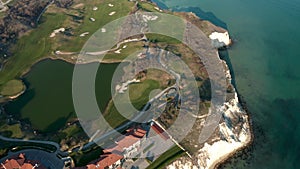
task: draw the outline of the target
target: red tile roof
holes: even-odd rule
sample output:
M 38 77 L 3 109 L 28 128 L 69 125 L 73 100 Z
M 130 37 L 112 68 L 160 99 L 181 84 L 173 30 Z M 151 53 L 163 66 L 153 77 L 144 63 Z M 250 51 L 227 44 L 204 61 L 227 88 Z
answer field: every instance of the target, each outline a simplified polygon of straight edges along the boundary
M 169 137 L 163 129 L 155 123 L 150 127 L 155 131 L 155 132 L 161 136 L 164 140 L 168 140 L 169 138 Z
M 15 159 L 10 159 L 12 160 L 6 160 L 4 163 L 4 168 L 7 169 L 17 169 L 21 167 Z
M 124 148 L 128 148 L 129 147 L 140 140 L 143 136 L 144 137 L 147 131 L 144 130 L 140 128 L 135 129 L 133 128 L 126 130 L 127 133 L 125 135 L 121 136 L 117 139 L 115 140 L 116 144 L 110 148 L 103 150 L 104 154 L 100 156 L 100 158 L 96 161 L 98 162 L 91 163 L 84 167 L 86 169 L 103 169 L 106 167 L 108 167 L 114 164 L 118 161 L 124 158 L 122 154 Z M 77 167 L 77 169 L 82 169 L 82 167 Z
M 121 136 L 115 141 L 117 145 L 111 148 L 106 149 L 105 148 L 104 153 L 109 152 L 119 153 L 123 152 L 123 149 L 126 148 L 127 148 L 139 141 L 146 133 L 146 131 L 140 128 L 136 129 L 130 128 L 132 129 L 125 130 L 128 132 L 125 135 Z
M 25 154 L 21 153 L 20 155 L 19 153 L 19 156 L 12 157 L 11 159 L 7 159 L 4 163 L 1 163 L 0 168 L 1 169 L 31 169 L 35 166 L 34 165 L 38 163 L 39 162 L 35 162 L 27 160 L 26 161 Z M 34 169 L 44 169 L 45 167 L 41 165 L 39 165 L 39 166 Z

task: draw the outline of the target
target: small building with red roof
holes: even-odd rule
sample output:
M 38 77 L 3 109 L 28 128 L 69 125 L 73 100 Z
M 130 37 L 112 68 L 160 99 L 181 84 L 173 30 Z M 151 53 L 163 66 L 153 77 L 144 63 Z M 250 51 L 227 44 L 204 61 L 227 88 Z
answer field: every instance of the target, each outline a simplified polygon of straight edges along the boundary
M 163 130 L 165 129 L 163 129 L 158 125 L 154 122 L 152 126 L 151 127 L 155 132 L 161 136 L 161 138 L 163 138 L 165 140 L 171 139 L 170 138 L 166 132 Z

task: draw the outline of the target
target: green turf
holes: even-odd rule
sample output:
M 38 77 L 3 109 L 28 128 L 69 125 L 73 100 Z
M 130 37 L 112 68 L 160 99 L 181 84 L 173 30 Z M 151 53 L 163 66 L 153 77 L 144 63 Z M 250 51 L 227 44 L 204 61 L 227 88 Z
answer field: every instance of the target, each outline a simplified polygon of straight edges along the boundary
M 112 102 L 111 101 L 108 105 L 107 110 L 104 115 L 105 119 L 110 125 L 113 128 L 115 128 L 119 126 L 123 123 L 124 123 L 129 120 L 127 119 L 121 115 Z
M 129 60 L 135 59 L 138 51 L 142 50 L 143 43 L 141 42 L 131 42 L 133 43 L 128 43 L 121 45 L 119 49 L 121 49 L 120 53 L 115 53 L 115 51 L 107 53 L 103 59 L 103 61 L 105 61 L 110 62 L 108 61 L 120 62 L 124 60 L 124 59 Z M 126 48 L 125 49 L 122 47 L 126 46 Z
M 149 95 L 152 90 L 161 88 L 160 87 L 159 82 L 151 79 L 146 79 L 146 80 L 140 83 L 132 84 L 129 86 L 129 96 L 131 100 L 131 104 L 137 109 L 133 112 L 126 112 L 126 114 L 130 114 L 133 115 L 137 110 L 141 110 L 144 106 L 149 100 Z M 127 121 L 129 119 L 127 119 L 121 115 L 117 109 L 112 101 L 108 104 L 106 111 L 105 110 L 104 116 L 106 120 L 111 126 L 112 127 L 116 127 Z M 125 96 L 121 94 L 117 94 L 117 95 L 113 97 L 119 97 L 115 99 L 118 100 L 126 100 L 121 98 Z M 128 103 L 123 103 L 126 104 Z
M 101 28 L 108 23 L 112 21 L 121 17 L 123 17 L 129 14 L 132 9 L 133 5 L 134 7 L 134 2 L 125 1 L 111 0 L 106 0 L 103 2 L 95 0 L 90 1 L 84 2 L 85 6 L 83 11 L 84 15 L 84 17 L 81 24 L 73 30 L 74 34 L 75 35 L 71 38 L 64 41 L 59 41 L 60 46 L 56 50 L 79 52 L 82 48 L 85 43 L 89 38 L 90 36 Z M 90 34 L 84 37 L 80 37 L 79 35 L 86 32 L 90 32 L 88 33 Z M 109 16 L 110 13 L 115 11 L 117 13 L 113 14 L 115 15 Z M 99 9 L 95 11 L 94 11 L 92 7 L 96 7 Z M 113 7 L 109 7 L 108 5 L 109 3 L 114 5 Z M 95 20 L 93 23 L 90 19 L 90 18 L 94 18 Z M 73 44 L 71 45 L 68 44 Z
M 4 88 L 6 83 L 13 79 L 17 78 L 22 75 L 24 71 L 28 70 L 35 62 L 50 53 L 51 53 L 51 45 L 49 37 L 50 33 L 54 30 L 51 29 L 58 27 L 66 17 L 65 15 L 57 13 L 58 14 L 45 14 L 42 18 L 42 22 L 37 28 L 21 38 L 14 47 L 13 50 L 14 55 L 8 59 L 8 61 L 5 65 L 3 69 L 0 73 L 0 87 L 1 93 L 6 92 L 3 88 Z M 20 92 L 22 91 L 15 91 L 13 92 Z M 17 88 L 20 89 L 22 88 Z
M 23 134 L 20 127 L 21 127 L 20 124 L 16 124 L 12 125 L 4 125 L 0 127 L 0 133 L 5 133 L 9 134 L 7 136 L 11 138 L 22 138 L 23 136 Z
M 151 79 L 146 79 L 146 80 L 140 83 L 132 84 L 129 87 L 129 96 L 133 105 L 136 109 L 142 109 L 145 104 L 149 101 L 149 96 L 151 91 L 161 88 L 159 82 Z
M 139 2 L 138 5 L 138 7 L 144 11 L 151 12 L 157 12 L 159 11 L 154 8 L 156 6 L 154 4 L 147 2 Z
M 16 95 L 25 89 L 25 87 L 22 81 L 18 80 L 11 80 L 9 81 L 4 85 L 2 90 L 0 94 L 6 96 L 12 96 Z
M 169 44 L 179 44 L 181 43 L 180 40 L 178 40 L 174 38 L 159 34 L 157 34 L 149 33 L 148 35 L 147 33 L 147 38 L 148 38 L 150 42 L 159 43 L 159 42 Z
M 146 168 L 149 169 L 160 169 L 165 168 L 165 166 L 173 161 L 177 158 L 183 156 L 185 152 L 180 148 L 177 146 L 175 146 L 173 147 L 164 153 L 157 159 Z

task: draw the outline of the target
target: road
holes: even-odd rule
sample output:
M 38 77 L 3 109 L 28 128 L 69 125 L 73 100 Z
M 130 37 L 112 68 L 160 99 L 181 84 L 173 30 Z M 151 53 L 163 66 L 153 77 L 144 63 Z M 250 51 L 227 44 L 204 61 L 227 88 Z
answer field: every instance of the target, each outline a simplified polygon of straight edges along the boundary
M 51 153 L 34 149 L 25 149 L 27 150 L 23 150 L 15 152 L 11 152 L 8 154 L 8 158 L 9 157 L 17 156 L 21 153 L 24 153 L 26 158 L 27 159 L 32 161 L 35 163 L 41 164 L 45 167 L 49 169 L 63 169 L 64 167 L 64 161 L 71 160 L 69 159 L 59 159 L 55 153 Z M 0 163 L 4 162 L 7 158 L 7 157 L 3 157 L 5 158 L 0 159 Z
M 56 151 L 55 153 L 61 152 L 60 149 L 60 145 L 58 143 L 49 141 L 33 140 L 17 139 L 4 137 L 0 135 L 0 139 L 5 141 L 14 142 L 22 142 L 37 143 L 51 145 L 56 147 Z

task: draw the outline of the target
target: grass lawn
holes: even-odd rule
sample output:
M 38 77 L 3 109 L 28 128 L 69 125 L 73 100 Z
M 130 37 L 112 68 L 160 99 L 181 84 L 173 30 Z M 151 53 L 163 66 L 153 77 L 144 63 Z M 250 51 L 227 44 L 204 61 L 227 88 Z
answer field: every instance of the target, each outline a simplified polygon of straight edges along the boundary
M 159 34 L 156 34 L 150 33 L 146 35 L 149 40 L 150 41 L 155 43 L 162 42 L 160 43 L 173 44 L 179 44 L 181 43 L 180 40 L 167 36 Z
M 6 135 L 9 137 L 12 138 L 22 138 L 23 136 L 23 134 L 20 128 L 20 124 L 15 124 L 13 125 L 4 125 L 0 127 L 0 132 L 3 132 L 8 134 L 10 135 Z
M 8 94 L 7 88 L 11 88 L 6 86 L 11 84 L 4 85 L 12 80 L 21 76 L 23 72 L 27 70 L 38 60 L 48 55 L 51 51 L 51 44 L 49 38 L 50 33 L 54 30 L 51 30 L 56 27 L 62 23 L 66 16 L 62 14 L 56 13 L 58 14 L 45 14 L 42 19 L 42 23 L 37 28 L 33 30 L 29 33 L 18 40 L 17 44 L 14 46 L 13 51 L 14 55 L 8 59 L 8 61 L 5 65 L 3 69 L 0 73 L 0 89 L 2 94 Z M 12 92 L 16 93 L 21 92 L 22 87 L 18 87 Z M 20 88 L 20 91 L 15 90 Z
M 151 91 L 161 88 L 159 82 L 151 79 L 146 79 L 146 80 L 140 83 L 132 84 L 129 87 L 129 96 L 131 101 L 133 105 L 136 109 L 141 110 L 145 104 L 149 101 L 149 96 Z
M 157 159 L 146 168 L 149 169 L 160 169 L 165 168 L 165 166 L 173 161 L 179 157 L 183 156 L 185 153 L 184 151 L 177 146 L 175 146 L 173 147 L 164 153 Z
M 147 103 L 149 99 L 149 95 L 152 90 L 161 88 L 160 87 L 159 82 L 151 79 L 146 79 L 146 80 L 140 83 L 135 84 L 131 84 L 129 87 L 129 96 L 131 100 L 131 104 L 138 110 L 141 110 L 146 103 Z M 120 114 L 112 101 L 110 101 L 105 112 L 104 111 L 104 116 L 106 120 L 111 126 L 111 127 L 115 127 L 120 126 L 120 125 L 128 120 Z M 115 100 L 126 100 L 121 98 L 125 95 L 119 94 L 113 97 L 120 97 Z M 137 112 L 136 111 L 132 112 L 126 112 L 126 114 L 132 114 L 132 115 Z M 126 104 L 128 103 L 123 103 Z
M 2 90 L 0 94 L 6 96 L 13 96 L 18 94 L 19 92 L 24 90 L 25 88 L 25 87 L 22 81 L 20 80 L 11 80 L 9 81 L 4 85 Z
M 147 72 L 146 79 L 139 83 L 130 84 L 128 90 L 131 104 L 133 105 L 135 109 L 134 112 L 126 112 L 127 115 L 132 115 L 138 111 L 136 110 L 141 110 L 144 106 L 149 100 L 149 96 L 153 90 L 158 89 L 162 90 L 167 87 L 169 86 L 168 81 L 173 78 L 167 73 L 160 70 L 154 69 L 149 69 Z M 104 112 L 104 116 L 107 122 L 110 123 L 111 127 L 116 127 L 120 125 L 128 120 L 119 113 L 111 99 L 105 111 Z M 117 97 L 114 99 L 117 100 L 122 102 L 118 104 L 128 104 L 127 100 L 123 94 L 118 94 L 113 97 Z
M 138 5 L 138 7 L 144 11 L 151 12 L 160 12 L 154 8 L 156 6 L 154 4 L 147 2 L 139 2 Z
M 129 43 L 126 43 L 122 45 L 121 45 L 119 49 L 121 49 L 120 53 L 108 52 L 103 59 L 103 61 L 108 61 L 120 62 L 127 58 L 127 60 L 135 59 L 138 51 L 142 50 L 143 42 L 133 42 Z M 126 46 L 126 48 L 125 49 L 122 47 Z
M 74 34 L 71 38 L 58 39 L 57 43 L 60 44 L 57 49 L 58 50 L 64 51 L 79 52 L 82 48 L 85 43 L 91 35 L 100 29 L 105 25 L 110 22 L 121 17 L 128 15 L 131 11 L 134 5 L 134 2 L 113 0 L 106 0 L 102 1 L 94 0 L 89 1 L 84 1 L 84 8 L 76 11 L 79 13 L 83 13 L 84 17 L 81 21 L 83 22 L 73 30 Z M 80 37 L 79 35 L 86 32 L 90 34 L 84 37 Z M 69 22 L 71 22 L 69 18 L 69 21 L 65 22 L 65 26 L 67 27 Z M 89 18 L 94 18 L 95 20 L 93 23 Z M 115 12 L 115 14 L 110 16 L 110 12 Z M 109 7 L 108 4 L 113 4 L 113 7 Z M 97 7 L 97 10 L 93 10 L 93 7 Z

